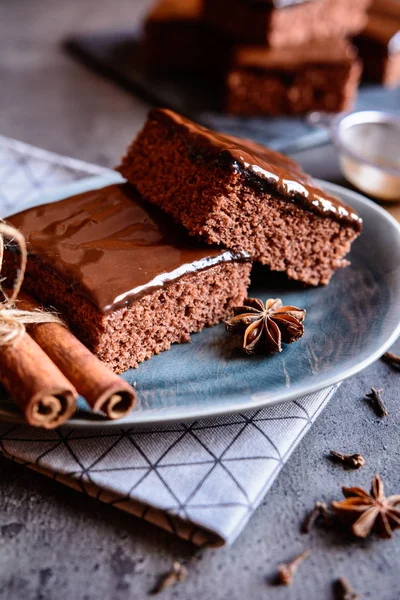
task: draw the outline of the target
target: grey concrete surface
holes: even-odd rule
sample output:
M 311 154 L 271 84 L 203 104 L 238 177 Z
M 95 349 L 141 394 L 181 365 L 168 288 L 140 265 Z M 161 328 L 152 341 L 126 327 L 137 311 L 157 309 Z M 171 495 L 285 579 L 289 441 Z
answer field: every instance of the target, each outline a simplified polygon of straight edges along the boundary
M 173 559 L 187 561 L 189 572 L 186 582 L 163 593 L 164 599 L 235 600 L 264 598 L 282 600 L 321 600 L 333 598 L 332 579 L 346 575 L 363 597 L 373 600 L 395 600 L 400 597 L 400 531 L 391 541 L 354 541 L 342 533 L 316 529 L 308 536 L 299 534 L 299 523 L 316 500 L 340 498 L 340 484 L 368 486 L 376 470 L 382 475 L 389 493 L 400 492 L 400 433 L 399 374 L 381 361 L 343 385 L 295 453 L 243 533 L 232 547 L 196 553 L 191 546 L 147 524 L 4 459 L 0 459 L 0 600 L 138 599 L 146 598 L 158 575 L 169 568 Z M 148 3 L 130 0 L 3 0 L 0 4 L 0 133 L 58 152 L 106 165 L 113 165 L 142 122 L 147 108 L 143 103 L 76 63 L 61 50 L 60 42 L 71 32 L 135 23 Z M 276 588 L 267 583 L 277 564 L 307 547 L 313 550 L 312 556 L 302 567 L 291 588 Z M 314 174 L 333 180 L 339 180 L 333 150 L 327 146 L 296 156 Z M 347 471 L 325 458 L 330 448 L 363 454 L 367 465 L 359 471 Z M 384 388 L 389 414 L 386 419 L 378 419 L 362 398 L 371 384 Z

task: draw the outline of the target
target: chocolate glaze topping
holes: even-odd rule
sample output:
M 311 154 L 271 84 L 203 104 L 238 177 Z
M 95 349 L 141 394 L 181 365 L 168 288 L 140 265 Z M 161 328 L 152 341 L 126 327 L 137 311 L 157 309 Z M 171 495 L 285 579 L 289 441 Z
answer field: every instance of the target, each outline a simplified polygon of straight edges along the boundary
M 152 109 L 149 117 L 159 121 L 181 134 L 192 157 L 215 162 L 222 166 L 243 173 L 249 185 L 253 185 L 263 192 L 277 194 L 282 198 L 300 205 L 304 208 L 317 214 L 350 224 L 357 230 L 361 230 L 362 220 L 352 209 L 334 197 L 321 190 L 310 176 L 303 172 L 299 165 L 294 161 L 283 155 L 249 140 L 245 140 L 212 131 L 185 118 L 167 109 Z
M 157 208 L 143 203 L 136 192 L 128 184 L 111 186 L 77 195 L 62 201 L 36 207 L 17 214 L 7 220 L 21 230 L 27 240 L 28 252 L 54 271 L 77 293 L 86 297 L 104 314 L 129 304 L 137 298 L 163 287 L 187 274 L 201 271 L 223 262 L 250 260 L 245 253 L 236 253 L 209 246 L 201 246 Z

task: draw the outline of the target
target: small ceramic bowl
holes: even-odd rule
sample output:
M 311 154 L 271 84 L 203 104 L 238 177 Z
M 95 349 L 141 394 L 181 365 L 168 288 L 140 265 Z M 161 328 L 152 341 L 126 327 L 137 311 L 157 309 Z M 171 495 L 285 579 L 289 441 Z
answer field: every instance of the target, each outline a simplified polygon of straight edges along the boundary
M 363 192 L 372 197 L 382 201 L 400 201 L 400 116 L 378 111 L 361 111 L 335 118 L 331 125 L 334 142 L 338 150 L 340 166 L 343 174 L 350 183 Z

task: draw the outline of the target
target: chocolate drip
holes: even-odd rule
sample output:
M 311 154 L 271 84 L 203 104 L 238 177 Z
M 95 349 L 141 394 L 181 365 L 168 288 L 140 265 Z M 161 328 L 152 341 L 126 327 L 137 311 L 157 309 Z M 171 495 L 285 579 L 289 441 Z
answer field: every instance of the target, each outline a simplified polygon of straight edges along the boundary
M 8 221 L 21 230 L 27 241 L 29 253 L 58 274 L 74 291 L 86 297 L 103 313 L 108 313 L 129 304 L 137 298 L 163 287 L 187 274 L 204 270 L 220 263 L 238 260 L 249 260 L 245 253 L 236 253 L 209 246 L 202 246 L 191 238 L 184 229 L 176 225 L 156 207 L 145 204 L 128 184 L 111 186 L 81 194 L 62 201 L 36 207 L 10 217 Z
M 150 117 L 164 123 L 181 134 L 184 139 L 193 158 L 214 161 L 223 166 L 242 173 L 246 178 L 248 183 L 267 193 L 272 192 L 287 200 L 301 205 L 306 209 L 320 215 L 333 218 L 351 225 L 357 230 L 361 230 L 362 220 L 352 209 L 334 197 L 329 195 L 317 187 L 313 179 L 303 171 L 296 162 L 281 154 L 249 140 L 245 140 L 212 131 L 185 118 L 167 109 L 153 109 L 150 113 Z

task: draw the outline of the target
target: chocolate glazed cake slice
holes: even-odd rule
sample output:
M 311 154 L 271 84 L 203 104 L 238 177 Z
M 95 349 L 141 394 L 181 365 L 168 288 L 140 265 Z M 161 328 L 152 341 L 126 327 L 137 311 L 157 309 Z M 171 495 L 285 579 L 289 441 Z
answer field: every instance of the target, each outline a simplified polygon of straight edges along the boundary
M 251 265 L 248 255 L 199 244 L 157 208 L 142 202 L 135 191 L 127 184 L 111 186 L 79 195 L 62 201 L 29 209 L 10 218 L 9 222 L 21 230 L 27 241 L 29 257 L 24 287 L 46 306 L 55 306 L 68 321 L 73 331 L 95 354 L 118 373 L 169 348 L 173 342 L 188 342 L 191 334 L 231 316 L 234 305 L 240 305 L 246 295 Z M 13 261 L 9 258 L 8 273 L 13 270 Z
M 310 176 L 304 173 L 297 163 L 282 155 L 252 142 L 216 133 L 194 123 L 166 109 L 155 109 L 150 112 L 144 128 L 130 147 L 119 168 L 120 172 L 135 186 L 144 198 L 160 206 L 186 227 L 190 233 L 212 244 L 217 243 L 233 250 L 243 250 L 273 270 L 285 271 L 288 277 L 313 285 L 328 283 L 335 270 L 348 264 L 344 257 L 349 252 L 352 241 L 360 234 L 362 226 L 361 219 L 348 207 L 319 188 Z

